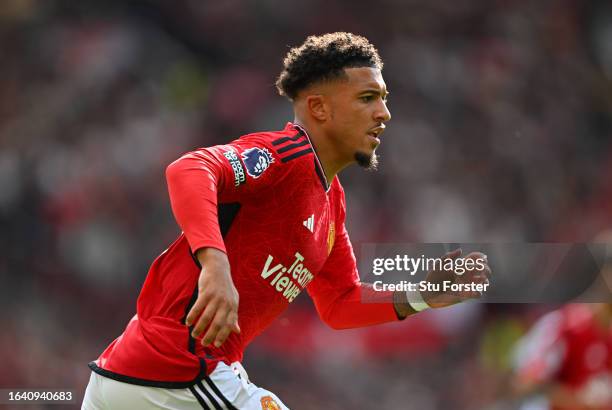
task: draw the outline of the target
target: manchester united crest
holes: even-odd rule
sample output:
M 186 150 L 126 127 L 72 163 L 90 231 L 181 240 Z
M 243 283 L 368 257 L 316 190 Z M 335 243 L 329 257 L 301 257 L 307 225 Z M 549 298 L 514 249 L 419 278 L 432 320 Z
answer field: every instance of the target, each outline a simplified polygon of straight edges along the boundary
M 263 396 L 261 399 L 262 410 L 281 410 L 281 406 L 270 396 Z
M 335 226 L 334 222 L 331 222 L 330 224 L 327 242 L 328 248 L 328 255 L 330 254 L 333 248 L 335 241 Z

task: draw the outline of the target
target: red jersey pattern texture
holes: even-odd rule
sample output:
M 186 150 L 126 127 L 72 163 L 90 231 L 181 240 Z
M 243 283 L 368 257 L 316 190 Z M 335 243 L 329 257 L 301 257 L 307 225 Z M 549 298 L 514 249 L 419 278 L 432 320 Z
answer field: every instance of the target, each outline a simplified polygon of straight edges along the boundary
M 320 317 L 333 328 L 351 328 L 398 320 L 393 305 L 391 292 L 375 292 L 370 285 L 360 283 L 353 251 L 345 226 L 345 201 L 343 189 L 336 177 L 329 186 L 308 135 L 298 126 L 290 123 L 281 131 L 250 134 L 224 145 L 199 149 L 183 156 L 168 167 L 167 175 L 170 198 L 174 215 L 183 232 L 176 241 L 153 262 L 138 299 L 137 313 L 128 324 L 123 334 L 112 343 L 90 367 L 99 374 L 130 383 L 163 387 L 187 387 L 211 373 L 220 360 L 228 364 L 242 360 L 244 348 L 259 334 L 306 288 L 311 297 Z M 220 348 L 202 346 L 199 339 L 192 338 L 184 320 L 197 296 L 197 283 L 201 269 L 194 253 L 202 247 L 213 247 L 225 251 L 230 262 L 232 278 L 239 293 L 239 316 L 240 334 L 232 334 Z

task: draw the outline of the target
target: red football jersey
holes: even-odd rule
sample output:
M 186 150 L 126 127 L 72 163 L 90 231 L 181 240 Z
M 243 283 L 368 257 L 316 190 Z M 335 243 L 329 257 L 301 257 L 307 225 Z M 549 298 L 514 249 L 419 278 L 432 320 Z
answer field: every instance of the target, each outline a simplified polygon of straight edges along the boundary
M 337 178 L 328 184 L 309 137 L 299 126 L 289 123 L 283 131 L 249 134 L 228 144 L 200 149 L 186 154 L 168 167 L 167 176 L 172 209 L 183 232 L 175 242 L 155 260 L 150 269 L 137 302 L 137 313 L 128 324 L 123 334 L 112 343 L 90 367 L 99 374 L 130 383 L 163 387 L 187 387 L 211 373 L 219 361 L 229 363 L 241 360 L 247 344 L 261 332 L 306 288 L 313 299 L 320 317 L 334 328 L 357 327 L 397 320 L 390 292 L 374 292 L 371 286 L 360 283 L 353 251 L 345 227 L 345 202 L 343 190 Z M 232 278 L 239 294 L 239 318 L 240 334 L 232 334 L 220 348 L 206 347 L 192 337 L 184 321 L 197 296 L 197 283 L 201 269 L 194 253 L 202 247 L 215 247 L 226 252 L 230 263 Z
M 598 323 L 593 311 L 587 305 L 571 304 L 548 314 L 538 321 L 519 346 L 517 353 L 518 377 L 522 384 L 530 385 L 534 384 L 557 383 L 568 389 L 583 400 L 593 403 L 598 403 L 600 408 L 612 409 L 612 326 L 605 327 Z

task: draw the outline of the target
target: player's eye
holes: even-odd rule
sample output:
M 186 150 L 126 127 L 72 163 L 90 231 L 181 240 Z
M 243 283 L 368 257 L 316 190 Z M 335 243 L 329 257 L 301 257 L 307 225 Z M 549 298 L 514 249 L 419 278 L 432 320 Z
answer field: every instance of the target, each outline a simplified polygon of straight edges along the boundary
M 372 95 L 365 95 L 367 96 L 363 96 L 359 98 L 365 103 L 369 102 L 374 100 L 374 96 Z

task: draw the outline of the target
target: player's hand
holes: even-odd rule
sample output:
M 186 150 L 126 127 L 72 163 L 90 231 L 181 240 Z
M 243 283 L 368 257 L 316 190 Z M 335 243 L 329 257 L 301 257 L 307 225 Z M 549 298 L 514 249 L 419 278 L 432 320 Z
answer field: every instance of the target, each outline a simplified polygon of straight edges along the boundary
M 229 262 L 226 255 L 222 251 L 212 248 L 204 248 L 197 251 L 197 257 L 202 267 L 198 282 L 198 296 L 187 316 L 185 321 L 187 326 L 193 326 L 191 334 L 195 339 L 207 330 L 202 339 L 202 345 L 207 346 L 214 342 L 214 347 L 220 347 L 232 332 L 240 333 L 238 322 L 238 308 L 239 296 L 231 277 Z
M 472 252 L 464 258 L 482 262 L 480 263 L 473 262 L 475 266 L 471 269 L 465 269 L 465 272 L 460 272 L 442 269 L 429 272 L 426 278 L 426 281 L 440 285 L 440 291 L 436 292 L 432 291 L 422 291 L 421 295 L 426 303 L 430 306 L 436 308 L 449 306 L 467 300 L 480 298 L 483 293 L 473 290 L 454 291 L 450 290 L 443 291 L 445 282 L 452 284 L 488 284 L 491 274 L 491 270 L 488 264 L 487 256 L 480 252 Z M 450 252 L 443 256 L 443 261 L 458 259 L 462 254 L 462 250 L 459 248 Z

